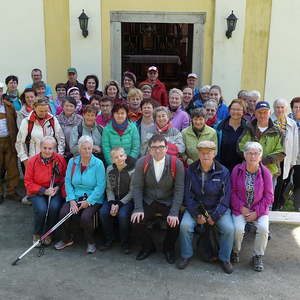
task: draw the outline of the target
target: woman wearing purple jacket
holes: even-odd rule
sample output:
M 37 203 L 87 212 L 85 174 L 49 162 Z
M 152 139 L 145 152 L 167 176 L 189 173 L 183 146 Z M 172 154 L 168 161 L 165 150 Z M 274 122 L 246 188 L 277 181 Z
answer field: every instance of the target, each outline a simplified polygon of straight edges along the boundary
M 261 145 L 256 142 L 246 142 L 244 153 L 245 162 L 237 165 L 233 170 L 231 176 L 231 182 L 232 186 L 231 195 L 231 204 L 233 216 L 233 220 L 235 227 L 235 238 L 232 256 L 232 261 L 236 263 L 239 262 L 239 252 L 241 248 L 246 223 L 253 223 L 257 227 L 252 260 L 254 270 L 259 272 L 264 269 L 263 262 L 263 256 L 268 242 L 269 222 L 269 206 L 273 203 L 274 197 L 273 193 L 272 176 L 269 170 L 260 163 L 263 150 Z

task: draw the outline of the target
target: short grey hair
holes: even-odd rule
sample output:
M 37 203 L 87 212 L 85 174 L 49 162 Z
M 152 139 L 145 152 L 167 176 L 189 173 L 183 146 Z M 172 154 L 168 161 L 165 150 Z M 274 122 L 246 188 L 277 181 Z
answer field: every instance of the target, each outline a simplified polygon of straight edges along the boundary
M 248 152 L 252 149 L 256 150 L 261 154 L 263 153 L 263 149 L 260 143 L 251 141 L 250 141 L 245 144 L 243 153 L 247 153 Z
M 274 111 L 276 106 L 276 105 L 280 103 L 285 105 L 286 108 L 288 108 L 288 103 L 286 99 L 280 98 L 278 99 L 276 99 L 273 104 Z
M 92 146 L 94 145 L 93 139 L 90 136 L 84 135 L 80 137 L 78 141 L 78 148 L 80 149 L 83 144 L 88 143 Z
M 210 90 L 211 86 L 209 85 L 205 85 L 200 88 L 200 93 L 205 93 Z
M 182 101 L 183 98 L 183 93 L 180 89 L 174 88 L 172 88 L 169 92 L 169 96 L 171 96 L 173 94 L 178 94 L 180 97 Z
M 156 108 L 155 108 L 153 112 L 153 117 L 154 121 L 156 121 L 157 113 L 160 112 L 165 112 L 167 115 L 170 121 L 171 115 L 171 114 L 168 108 L 164 106 L 160 106 Z
M 259 100 L 261 97 L 261 96 L 260 92 L 256 90 L 253 90 L 248 92 L 248 96 L 255 98 L 257 99 L 255 100 Z
M 57 146 L 57 142 L 55 138 L 51 136 L 46 136 L 42 138 L 40 142 L 40 146 L 42 146 L 43 143 L 47 142 L 51 142 L 54 146 L 55 147 Z
M 124 155 L 125 153 L 126 155 L 126 153 L 123 147 L 113 147 L 110 152 L 111 158 L 113 154 L 117 152 L 122 151 Z
M 208 106 L 215 106 L 215 107 L 217 111 L 218 106 L 218 102 L 217 104 L 216 100 L 212 99 L 210 99 L 204 103 L 204 108 L 206 108 Z

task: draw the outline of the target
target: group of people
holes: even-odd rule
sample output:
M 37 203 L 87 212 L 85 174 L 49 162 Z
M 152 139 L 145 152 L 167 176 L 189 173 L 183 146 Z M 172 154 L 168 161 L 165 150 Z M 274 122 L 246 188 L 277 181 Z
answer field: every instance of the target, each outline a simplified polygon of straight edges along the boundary
M 51 87 L 42 81 L 42 71 L 34 68 L 31 72 L 33 83 L 27 86 L 21 96 L 18 91 L 18 78 L 12 74 L 5 79 L 7 89 L 4 94 L 4 84 L 0 84 L 0 163 L 1 179 L 6 179 L 6 193 L 0 184 L 0 204 L 6 199 L 21 199 L 16 191 L 19 181 L 19 173 L 23 171 L 26 194 L 22 202 L 33 206 L 34 217 L 33 236 L 34 243 L 51 227 L 72 210 L 73 214 L 62 226 L 55 236 L 49 236 L 43 242 L 48 246 L 55 240 L 54 246 L 58 251 L 72 245 L 75 229 L 78 225 L 82 228 L 87 245 L 86 253 L 95 253 L 96 247 L 94 218 L 99 215 L 104 242 L 98 248 L 103 251 L 110 249 L 116 239 L 116 224 L 123 254 L 130 254 L 130 233 L 136 237 L 142 247 L 135 259 L 143 260 L 157 250 L 151 235 L 153 221 L 159 216 L 166 222 L 166 234 L 163 244 L 163 252 L 168 263 L 175 263 L 175 244 L 179 236 L 180 256 L 176 264 L 179 269 L 185 269 L 193 255 L 193 237 L 195 231 L 206 238 L 203 258 L 207 261 L 219 261 L 225 273 L 233 273 L 232 262 L 237 264 L 246 225 L 253 222 L 256 227 L 256 233 L 252 259 L 253 268 L 257 271 L 263 271 L 263 257 L 268 242 L 269 224 L 268 209 L 281 209 L 284 204 L 284 190 L 292 175 L 295 186 L 295 208 L 299 209 L 300 188 L 299 184 L 300 168 L 299 140 L 300 116 L 300 97 L 293 98 L 290 104 L 292 112 L 288 116 L 288 105 L 285 99 L 275 100 L 273 115 L 268 102 L 260 100 L 260 94 L 256 91 L 240 91 L 228 107 L 224 102 L 221 89 L 218 85 L 197 87 L 197 74 L 192 73 L 187 76 L 187 85 L 181 90 L 173 87 L 168 93 L 165 86 L 158 78 L 159 72 L 157 66 L 149 66 L 147 73 L 147 79 L 139 84 L 133 72 L 125 72 L 122 87 L 114 80 L 107 83 L 103 91 L 99 91 L 99 79 L 94 75 L 87 75 L 82 85 L 77 80 L 77 71 L 74 67 L 67 70 L 68 82 L 56 84 L 56 98 L 52 93 Z

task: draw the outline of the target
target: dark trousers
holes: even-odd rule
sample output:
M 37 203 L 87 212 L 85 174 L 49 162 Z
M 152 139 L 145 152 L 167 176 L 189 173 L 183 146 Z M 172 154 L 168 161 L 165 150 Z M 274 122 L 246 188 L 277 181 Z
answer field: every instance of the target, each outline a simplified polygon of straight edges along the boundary
M 96 205 L 90 206 L 86 208 L 79 211 L 77 215 L 72 215 L 69 219 L 62 224 L 61 233 L 60 231 L 61 237 L 62 242 L 68 242 L 71 240 L 71 236 L 76 224 L 80 225 L 84 232 L 85 239 L 88 243 L 93 244 L 95 243 L 94 236 L 94 228 L 93 223 L 95 214 L 98 210 L 101 205 L 97 204 Z M 63 206 L 60 211 L 59 218 L 61 219 L 70 212 L 70 203 L 66 202 Z
M 114 238 L 114 221 L 117 217 L 118 222 L 121 245 L 125 245 L 128 244 L 128 240 L 130 224 L 130 218 L 133 207 L 133 203 L 131 201 L 128 203 L 119 208 L 118 214 L 115 217 L 110 215 L 111 205 L 111 203 L 107 201 L 106 200 L 100 209 L 100 216 L 102 224 L 103 231 L 105 236 L 106 241 L 112 241 Z
M 294 203 L 295 209 L 296 211 L 300 211 L 300 165 L 296 165 L 292 168 L 294 168 L 294 179 L 293 177 L 294 185 Z
M 144 202 L 144 218 L 142 222 L 134 224 L 134 228 L 137 234 L 138 239 L 141 243 L 144 250 L 148 250 L 155 247 L 152 239 L 150 230 L 149 230 L 147 225 L 155 218 L 156 214 L 160 213 L 165 220 L 169 214 L 170 208 L 155 201 L 149 205 Z M 165 238 L 163 244 L 163 251 L 174 251 L 176 242 L 179 232 L 179 226 L 171 228 L 167 223 L 167 230 Z

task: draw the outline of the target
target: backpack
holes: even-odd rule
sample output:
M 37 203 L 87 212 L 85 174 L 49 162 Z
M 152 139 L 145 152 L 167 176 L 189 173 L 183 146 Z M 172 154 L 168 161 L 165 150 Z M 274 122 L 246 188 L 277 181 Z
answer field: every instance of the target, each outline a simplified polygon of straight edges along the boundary
M 171 174 L 173 179 L 177 178 L 176 177 L 176 160 L 177 160 L 176 156 L 171 156 Z M 150 156 L 152 155 L 147 155 L 144 160 L 143 169 L 143 173 L 146 174 L 147 170 L 148 170 L 150 161 L 152 157 Z
M 28 119 L 28 128 L 27 132 L 28 131 L 27 135 L 25 139 L 25 143 L 27 148 L 27 152 L 29 155 L 29 150 L 31 138 L 31 134 L 33 129 L 34 123 L 34 121 Z M 52 127 L 54 133 L 54 137 L 56 140 L 55 136 L 54 123 L 54 118 L 50 118 L 49 121 L 51 127 Z

